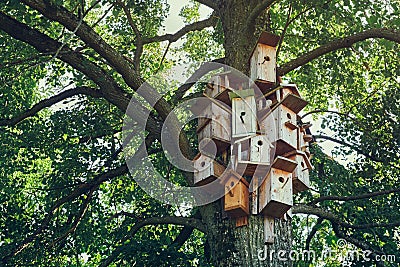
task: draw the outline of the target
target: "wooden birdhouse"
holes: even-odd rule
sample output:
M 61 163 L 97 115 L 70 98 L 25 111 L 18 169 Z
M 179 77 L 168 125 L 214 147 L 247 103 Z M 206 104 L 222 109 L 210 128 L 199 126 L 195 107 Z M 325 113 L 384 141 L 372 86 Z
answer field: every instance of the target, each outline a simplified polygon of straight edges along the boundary
M 287 107 L 296 113 L 296 114 L 300 112 L 308 103 L 309 102 L 303 99 L 302 99 L 299 91 L 296 85 L 294 84 L 280 84 L 279 86 L 274 89 L 271 90 L 265 94 L 264 95 L 265 98 L 270 100 L 273 103 L 277 103 L 281 102 Z
M 205 95 L 212 98 L 222 102 L 230 106 L 231 105 L 231 101 L 229 97 L 228 93 L 234 90 L 239 90 L 243 88 L 243 86 L 248 86 L 249 82 L 243 75 L 243 77 L 230 71 L 222 73 L 212 77 L 206 87 L 204 94 Z
M 257 168 L 261 171 L 270 165 L 272 144 L 265 135 L 254 135 L 236 141 L 234 146 L 232 150 L 236 160 L 235 164 L 237 172 L 245 175 L 249 176 L 253 175 Z
M 287 154 L 285 154 L 285 157 L 292 160 L 297 162 L 297 166 L 293 172 L 292 176 L 293 188 L 293 193 L 296 194 L 296 193 L 308 190 L 310 186 L 309 173 L 310 170 L 312 170 L 312 166 L 308 157 L 305 152 L 299 151 L 295 151 Z
M 201 151 L 213 155 L 214 146 L 215 145 L 211 143 L 214 142 L 218 153 L 220 153 L 226 150 L 230 144 L 231 140 L 231 112 L 230 108 L 222 104 L 218 104 L 213 102 L 207 102 L 207 104 L 203 105 L 200 103 L 196 103 L 197 109 L 199 109 L 198 115 L 198 126 L 197 131 L 199 144 L 201 144 Z
M 249 207 L 249 184 L 246 180 L 233 170 L 229 170 L 224 176 L 223 181 L 225 185 L 224 208 L 225 211 L 229 216 L 234 218 L 247 216 L 250 212 Z
M 311 158 L 311 154 L 309 148 L 309 142 L 313 141 L 312 140 L 312 135 L 307 133 L 306 131 L 307 127 L 311 126 L 309 123 L 306 127 L 302 126 L 299 127 L 298 132 L 298 144 L 297 149 L 303 152 L 305 152 L 308 157 Z
M 283 154 L 297 149 L 297 128 L 296 113 L 284 105 L 283 102 L 281 102 L 273 108 L 270 112 L 260 119 L 260 125 L 261 133 L 265 134 L 275 147 L 275 154 L 278 155 L 283 155 Z
M 259 188 L 259 212 L 267 216 L 271 216 L 277 218 L 281 217 L 291 208 L 293 204 L 293 200 L 292 177 L 292 173 L 297 166 L 297 162 L 280 156 L 278 156 L 274 161 L 269 172 Z
M 279 42 L 279 36 L 274 35 L 270 33 L 263 32 L 259 38 L 257 44 L 254 49 L 251 56 L 250 61 L 250 76 L 252 80 L 256 83 L 263 93 L 270 88 L 276 83 L 276 47 Z
M 242 90 L 236 91 L 230 95 L 232 102 L 232 138 L 237 138 L 252 135 L 256 133 L 257 125 L 256 123 L 257 119 L 257 111 L 255 98 L 253 89 L 249 89 L 247 90 Z
M 197 185 L 204 185 L 213 181 L 219 178 L 224 173 L 225 169 L 225 167 L 218 163 L 214 160 L 206 155 L 198 154 L 194 159 L 194 184 Z

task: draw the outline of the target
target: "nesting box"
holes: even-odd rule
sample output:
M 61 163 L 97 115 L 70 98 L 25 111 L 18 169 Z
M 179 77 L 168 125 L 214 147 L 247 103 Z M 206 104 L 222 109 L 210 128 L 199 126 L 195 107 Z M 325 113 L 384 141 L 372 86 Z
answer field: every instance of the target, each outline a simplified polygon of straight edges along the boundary
M 297 136 L 298 135 L 297 126 L 296 113 L 288 108 L 281 102 L 281 103 L 277 105 L 268 113 L 260 119 L 260 126 L 261 132 L 265 134 L 269 141 L 270 139 L 275 147 L 275 154 L 278 155 L 283 155 L 283 154 L 291 151 L 296 150 L 298 141 Z
M 213 181 L 219 178 L 224 173 L 225 169 L 225 167 L 218 163 L 214 160 L 206 155 L 198 154 L 194 159 L 194 184 L 197 185 L 204 185 Z
M 236 141 L 234 146 L 232 150 L 237 160 L 235 164 L 237 172 L 249 176 L 253 175 L 256 169 L 261 171 L 270 165 L 271 153 L 272 144 L 265 135 L 257 135 L 253 136 L 250 136 Z
M 206 142 L 202 144 L 202 148 L 201 150 L 206 152 L 209 151 L 212 155 L 213 146 L 214 145 L 210 143 L 212 139 L 215 144 L 217 149 L 217 153 L 220 153 L 226 149 L 230 144 L 231 140 L 231 113 L 230 109 L 222 105 L 210 102 L 202 108 L 198 115 L 198 126 L 197 130 L 199 145 L 203 139 Z
M 302 99 L 299 91 L 296 85 L 294 84 L 280 84 L 279 86 L 263 95 L 267 99 L 268 99 L 274 103 L 282 102 L 284 105 L 296 113 L 299 113 L 308 103 L 309 102 L 303 99 Z
M 257 119 L 257 111 L 255 98 L 254 91 L 250 89 L 250 90 L 243 90 L 248 92 L 240 97 L 232 97 L 232 138 L 236 138 L 241 137 L 248 136 L 256 133 L 257 125 L 256 123 Z M 235 94 L 240 92 L 241 91 L 236 91 Z
M 297 166 L 297 162 L 280 156 L 278 156 L 274 161 L 269 172 L 259 188 L 259 212 L 267 216 L 271 216 L 277 218 L 281 217 L 291 208 L 293 204 L 293 200 L 292 177 L 292 173 Z
M 234 218 L 247 216 L 249 213 L 249 184 L 246 180 L 233 170 L 229 170 L 226 174 L 223 179 L 225 186 L 224 209 L 229 216 Z
M 270 88 L 276 83 L 276 47 L 279 42 L 279 36 L 274 35 L 270 33 L 263 32 L 258 40 L 257 44 L 254 49 L 251 56 L 250 61 L 250 76 L 252 80 L 256 83 L 263 93 Z
M 306 153 L 306 154 L 310 159 L 311 155 L 309 148 L 309 142 L 312 141 L 312 135 L 306 133 L 306 129 L 303 127 L 299 127 L 298 132 L 298 143 L 297 150 L 299 150 Z
M 221 73 L 217 75 L 212 77 L 206 87 L 204 94 L 209 97 L 213 98 L 226 104 L 230 106 L 231 102 L 228 93 L 232 91 L 241 89 L 249 83 L 249 81 L 245 79 L 245 77 L 240 76 L 240 74 L 229 71 L 227 72 Z
M 292 175 L 293 189 L 293 193 L 296 194 L 296 193 L 308 190 L 310 186 L 309 173 L 310 170 L 312 170 L 312 166 L 308 157 L 305 152 L 299 151 L 296 151 L 285 154 L 285 157 L 292 160 L 297 162 L 297 166 L 295 170 L 293 171 Z

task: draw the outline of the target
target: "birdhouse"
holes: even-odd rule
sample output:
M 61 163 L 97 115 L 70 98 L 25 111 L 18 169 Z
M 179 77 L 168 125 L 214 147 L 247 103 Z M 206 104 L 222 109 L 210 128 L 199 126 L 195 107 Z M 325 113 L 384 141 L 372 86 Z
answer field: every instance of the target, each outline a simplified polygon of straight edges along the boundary
M 278 156 L 271 165 L 271 169 L 262 183 L 259 189 L 259 212 L 264 215 L 273 217 L 278 218 L 282 217 L 293 205 L 293 200 L 292 177 L 292 173 L 297 166 L 297 162 L 280 156 Z
M 310 186 L 309 175 L 309 171 L 312 170 L 312 166 L 308 157 L 305 152 L 299 151 L 296 151 L 285 154 L 285 157 L 292 160 L 297 162 L 297 166 L 292 175 L 293 189 L 293 193 L 296 194 L 296 193 L 308 190 Z
M 199 144 L 203 145 L 202 146 L 201 150 L 205 152 L 213 155 L 214 146 L 215 145 L 211 143 L 214 142 L 218 153 L 220 153 L 228 148 L 230 144 L 231 140 L 231 111 L 229 107 L 222 104 L 223 103 L 218 104 L 214 102 L 208 101 L 205 105 L 204 101 L 198 101 L 195 106 L 199 110 L 197 115 L 198 117 L 198 126 L 197 131 Z M 200 142 L 205 141 L 202 143 Z
M 252 135 L 256 133 L 257 125 L 256 123 L 257 119 L 257 111 L 255 98 L 253 89 L 246 90 L 240 90 L 236 91 L 230 95 L 232 102 L 232 138 L 236 138 L 241 137 Z
M 247 216 L 249 213 L 249 189 L 248 191 L 249 184 L 246 180 L 233 170 L 231 170 L 225 174 L 223 180 L 225 184 L 224 209 L 229 216 L 234 218 Z
M 309 102 L 303 99 L 302 99 L 299 91 L 296 85 L 294 84 L 280 84 L 278 87 L 270 91 L 263 95 L 267 99 L 268 99 L 274 103 L 282 102 L 284 105 L 296 113 L 296 114 L 300 112 L 308 103 Z
M 278 155 L 283 155 L 283 154 L 297 149 L 297 128 L 296 113 L 284 105 L 283 102 L 281 102 L 273 108 L 270 112 L 260 119 L 260 126 L 261 132 L 267 136 L 268 140 L 271 140 L 273 145 L 275 146 L 275 154 Z
M 301 151 L 306 153 L 306 154 L 310 159 L 311 155 L 309 148 L 309 142 L 313 141 L 312 140 L 312 135 L 306 133 L 306 127 L 302 126 L 298 128 L 298 144 L 297 149 Z M 307 125 L 307 127 L 311 126 L 312 125 Z
M 212 98 L 222 102 L 230 106 L 231 102 L 228 93 L 234 90 L 238 90 L 243 88 L 243 86 L 247 86 L 249 82 L 243 75 L 243 77 L 230 71 L 221 73 L 211 78 L 209 83 L 208 83 L 204 92 L 205 95 Z
M 254 135 L 236 141 L 234 146 L 232 150 L 236 160 L 235 164 L 237 172 L 245 175 L 249 176 L 253 175 L 257 168 L 261 171 L 270 165 L 271 153 L 272 144 L 265 135 Z
M 194 184 L 197 185 L 204 185 L 213 181 L 221 176 L 225 170 L 225 167 L 218 163 L 214 160 L 206 155 L 198 154 L 194 159 Z
M 279 42 L 279 36 L 274 35 L 270 33 L 263 32 L 260 36 L 256 45 L 252 53 L 250 60 L 250 76 L 252 80 L 256 83 L 263 93 L 268 89 L 272 87 L 276 82 L 276 47 Z

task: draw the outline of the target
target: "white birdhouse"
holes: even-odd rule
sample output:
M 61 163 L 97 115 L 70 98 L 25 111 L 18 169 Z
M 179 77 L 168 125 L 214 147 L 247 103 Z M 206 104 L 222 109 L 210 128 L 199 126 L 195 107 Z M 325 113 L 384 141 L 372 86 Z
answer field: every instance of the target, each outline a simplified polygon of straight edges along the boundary
M 279 41 L 279 36 L 274 35 L 270 33 L 263 32 L 258 40 L 257 44 L 254 49 L 250 59 L 250 76 L 253 81 L 257 84 L 263 93 L 268 89 L 272 87 L 276 82 L 276 47 Z
M 256 170 L 261 171 L 266 169 L 266 167 L 270 165 L 272 144 L 265 135 L 257 135 L 253 136 L 250 136 L 236 141 L 234 146 L 232 150 L 232 154 L 234 154 L 236 160 L 235 164 L 237 172 L 244 175 L 249 176 L 253 175 Z
M 212 155 L 213 148 L 211 143 L 211 139 L 215 144 L 217 149 L 217 153 L 221 153 L 223 151 L 227 149 L 230 144 L 231 140 L 231 111 L 229 107 L 222 104 L 217 104 L 211 101 L 206 104 L 202 101 L 197 103 L 196 104 L 196 108 L 199 110 L 197 115 L 198 117 L 198 126 L 197 131 L 199 144 L 203 145 L 202 146 L 201 150 L 206 152 L 209 151 Z M 203 140 L 206 143 L 202 143 Z
M 213 181 L 217 179 L 222 175 L 225 170 L 225 167 L 218 163 L 214 160 L 206 155 L 198 154 L 194 159 L 194 184 L 197 185 L 204 185 Z
M 253 90 L 253 95 L 249 95 L 240 97 L 232 97 L 232 138 L 235 138 L 247 136 L 255 134 L 257 129 L 257 111 L 255 98 Z M 242 91 L 248 91 L 247 89 Z M 235 92 L 239 93 L 240 91 Z
M 309 102 L 303 99 L 302 99 L 298 89 L 296 85 L 294 84 L 280 84 L 279 86 L 271 91 L 270 91 L 264 95 L 265 98 L 270 100 L 273 103 L 277 103 L 281 102 L 287 107 L 296 113 L 296 114 L 300 112 L 308 103 Z
M 297 162 L 280 156 L 278 156 L 274 161 L 269 172 L 259 188 L 259 212 L 264 215 L 273 217 L 280 218 L 292 207 L 293 203 L 293 198 L 292 177 L 292 173 L 297 166 Z
M 309 171 L 312 170 L 312 166 L 308 157 L 305 152 L 299 151 L 295 151 L 287 154 L 285 154 L 285 157 L 297 162 L 297 166 L 293 173 L 292 179 L 293 183 L 293 193 L 296 194 L 296 193 L 308 190 L 310 188 Z
M 260 120 L 260 126 L 261 132 L 265 134 L 272 142 L 275 147 L 275 154 L 278 155 L 283 155 L 283 154 L 297 149 L 297 128 L 296 113 L 291 110 L 281 103 L 276 105 L 273 109 L 262 118 Z

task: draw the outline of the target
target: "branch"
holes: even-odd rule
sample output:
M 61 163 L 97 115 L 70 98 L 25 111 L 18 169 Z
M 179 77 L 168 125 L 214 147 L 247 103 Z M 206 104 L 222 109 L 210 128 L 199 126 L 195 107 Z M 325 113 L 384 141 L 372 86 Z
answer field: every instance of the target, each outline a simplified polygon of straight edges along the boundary
M 400 32 L 396 30 L 387 28 L 374 28 L 343 38 L 334 40 L 322 46 L 302 55 L 296 59 L 293 60 L 285 64 L 278 69 L 278 75 L 282 76 L 291 71 L 317 58 L 326 54 L 340 49 L 352 47 L 351 46 L 355 43 L 368 39 L 373 38 L 381 38 L 398 43 L 400 43 Z
M 217 10 L 218 10 L 219 4 L 220 4 L 220 0 L 195 0 L 195 1 L 200 3 L 206 6 L 207 6 L 212 9 Z
M 317 207 L 313 207 L 306 205 L 299 205 L 293 207 L 293 213 L 296 214 L 309 214 L 317 216 L 321 218 L 326 219 L 336 224 L 346 228 L 355 229 L 381 228 L 388 228 L 400 226 L 400 221 L 389 223 L 373 223 L 357 225 L 354 225 L 341 221 L 340 218 L 336 215 Z
M 168 217 L 158 217 L 148 218 L 138 222 L 132 227 L 128 236 L 121 240 L 120 244 L 124 244 L 129 238 L 133 238 L 134 236 L 142 227 L 150 225 L 166 224 L 170 224 L 188 226 L 193 227 L 203 232 L 206 232 L 206 229 L 201 220 L 199 219 L 184 217 L 166 216 Z M 119 256 L 121 252 L 125 249 L 126 245 L 121 245 L 120 247 L 116 248 L 110 256 L 101 262 L 100 267 L 108 266 Z
M 143 43 L 146 44 L 156 42 L 169 41 L 170 43 L 175 42 L 183 36 L 190 32 L 203 30 L 205 28 L 215 26 L 218 20 L 218 16 L 217 18 L 213 13 L 209 18 L 201 21 L 195 22 L 191 24 L 185 26 L 174 34 L 166 34 L 161 36 L 157 36 L 148 38 L 143 38 Z
M 264 11 L 270 7 L 271 7 L 273 3 L 280 0 L 262 0 L 252 11 L 249 15 L 246 22 L 246 29 L 248 29 L 252 27 L 254 27 L 255 22 L 258 16 Z
M 70 194 L 61 198 L 55 202 L 45 217 L 41 222 L 39 227 L 32 234 L 27 237 L 18 245 L 7 255 L 2 258 L 1 261 L 5 265 L 10 259 L 18 254 L 28 247 L 47 227 L 51 220 L 56 210 L 60 208 L 64 204 L 75 199 L 80 196 L 92 190 L 96 190 L 100 184 L 102 182 L 121 175 L 125 174 L 128 170 L 126 165 L 123 166 L 105 173 L 99 175 L 94 178 L 92 182 L 80 185 L 73 190 Z
M 45 108 L 49 107 L 66 99 L 80 94 L 84 95 L 88 95 L 97 98 L 101 96 L 101 94 L 98 90 L 91 88 L 82 86 L 84 87 L 78 87 L 73 89 L 67 90 L 57 95 L 51 97 L 47 99 L 41 101 L 28 110 L 21 114 L 16 117 L 9 119 L 0 119 L 0 126 L 14 126 L 26 118 L 31 117 L 37 114 L 37 113 Z
M 335 224 L 336 223 L 331 222 L 333 230 L 338 238 L 341 238 L 353 244 L 364 251 L 372 251 L 371 256 L 373 256 L 375 259 L 377 255 L 381 255 L 384 254 L 380 252 L 372 249 L 371 248 L 368 244 L 355 238 L 349 236 L 345 234 L 340 230 L 339 225 Z M 376 261 L 376 266 L 384 266 L 383 262 Z
M 350 144 L 344 141 L 336 139 L 332 137 L 323 135 L 313 135 L 313 138 L 316 139 L 324 139 L 337 143 L 341 145 L 346 146 L 350 148 L 360 154 L 363 155 L 373 161 L 378 162 L 383 162 L 383 160 L 367 153 L 362 150 L 357 146 L 354 144 Z
M 364 199 L 371 198 L 383 195 L 388 195 L 388 194 L 400 192 L 400 188 L 394 188 L 396 189 L 392 189 L 383 191 L 368 193 L 356 196 L 323 196 L 316 199 L 307 204 L 310 205 L 314 205 L 320 202 L 332 200 L 337 201 L 350 201 Z
M 116 106 L 123 112 L 125 112 L 128 106 L 130 101 L 136 101 L 127 96 L 115 81 L 107 72 L 86 58 L 60 43 L 54 40 L 48 36 L 34 29 L 33 29 L 1 12 L 0 13 L 0 29 L 8 33 L 11 37 L 24 42 L 34 47 L 38 52 L 53 54 L 63 45 L 63 47 L 57 57 L 85 75 L 95 82 L 99 87 L 102 95 L 105 99 Z M 147 116 L 145 109 L 142 104 L 137 101 L 135 103 L 137 115 L 135 119 L 145 125 L 147 130 L 152 133 L 156 133 L 159 132 L 159 124 L 151 115 L 146 122 L 145 120 Z
M 185 82 L 185 83 L 180 86 L 177 90 L 174 95 L 174 99 L 176 102 L 180 101 L 188 90 L 202 77 L 211 71 L 215 70 L 215 69 L 220 67 L 220 65 L 214 64 L 216 65 L 211 65 L 207 63 L 205 63 L 200 66 Z M 220 58 L 211 61 L 215 63 L 219 63 L 223 64 L 225 62 L 225 58 Z
M 308 235 L 305 244 L 306 244 L 305 247 L 306 250 L 309 250 L 310 246 L 310 243 L 312 239 L 315 235 L 321 226 L 321 223 L 325 220 L 322 218 L 318 218 L 317 222 L 316 223 L 313 227 L 311 231 Z

